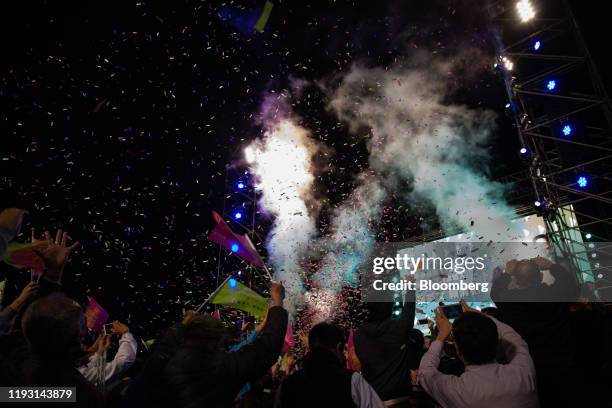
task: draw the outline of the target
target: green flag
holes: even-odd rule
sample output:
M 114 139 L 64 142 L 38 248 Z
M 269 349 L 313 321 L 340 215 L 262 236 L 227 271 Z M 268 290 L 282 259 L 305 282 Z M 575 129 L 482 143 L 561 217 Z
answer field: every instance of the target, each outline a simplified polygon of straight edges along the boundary
M 263 297 L 254 291 L 233 278 L 229 278 L 221 285 L 209 299 L 210 303 L 222 305 L 242 310 L 260 319 L 264 318 L 266 313 L 267 299 Z
M 271 1 L 266 1 L 262 13 L 257 21 L 255 25 L 255 30 L 259 32 L 263 32 L 268 20 L 270 16 L 270 14 L 274 5 Z

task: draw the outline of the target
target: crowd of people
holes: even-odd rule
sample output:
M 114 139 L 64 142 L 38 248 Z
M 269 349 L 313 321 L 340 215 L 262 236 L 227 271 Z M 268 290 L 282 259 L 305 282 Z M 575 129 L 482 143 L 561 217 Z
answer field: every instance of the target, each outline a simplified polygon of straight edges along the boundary
M 166 330 L 138 360 L 138 351 L 146 346 L 137 342 L 127 325 L 115 320 L 98 333 L 87 328 L 84 307 L 62 292 L 63 269 L 71 254 L 80 244 L 70 243 L 68 234 L 60 230 L 53 236 L 46 231 L 42 239 L 33 238 L 35 251 L 45 264 L 43 276 L 25 286 L 19 295 L 0 311 L 0 386 L 76 387 L 76 402 L 70 406 L 95 407 L 386 407 L 513 407 L 612 406 L 611 374 L 612 314 L 606 304 L 596 302 L 582 290 L 566 268 L 541 258 L 509 262 L 493 284 L 491 296 L 496 305 L 479 311 L 461 302 L 462 313 L 451 322 L 439 306 L 428 337 L 414 327 L 415 315 L 414 292 L 408 292 L 400 316 L 393 316 L 391 303 L 367 303 L 367 316 L 351 335 L 335 322 L 318 322 L 298 336 L 304 353 L 298 355 L 285 345 L 289 316 L 284 307 L 284 288 L 280 282 L 272 282 L 267 316 L 243 339 L 236 339 L 220 319 L 207 313 L 186 312 L 181 321 Z M 0 254 L 3 258 L 10 241 L 19 233 L 24 212 L 16 208 L 0 211 Z M 547 269 L 556 278 L 553 284 L 542 283 L 542 272 Z M 559 299 L 564 301 L 537 302 L 533 299 Z

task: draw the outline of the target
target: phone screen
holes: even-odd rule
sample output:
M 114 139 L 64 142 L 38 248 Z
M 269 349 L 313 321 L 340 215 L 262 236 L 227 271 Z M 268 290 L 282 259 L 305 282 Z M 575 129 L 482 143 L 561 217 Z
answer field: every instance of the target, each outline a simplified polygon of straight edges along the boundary
M 460 315 L 461 315 L 463 311 L 461 305 L 462 304 L 450 304 L 452 305 L 447 305 L 442 308 L 443 311 L 445 315 L 448 319 L 452 319 L 456 318 Z

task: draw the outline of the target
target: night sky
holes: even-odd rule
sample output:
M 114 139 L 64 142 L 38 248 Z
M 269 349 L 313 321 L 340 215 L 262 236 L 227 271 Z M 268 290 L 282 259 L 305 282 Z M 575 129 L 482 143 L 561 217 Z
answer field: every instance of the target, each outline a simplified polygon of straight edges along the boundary
M 258 114 L 263 95 L 283 91 L 293 79 L 318 80 L 348 69 L 354 62 L 383 67 L 409 60 L 413 49 L 443 55 L 467 45 L 493 53 L 479 1 L 313 2 L 277 2 L 263 34 L 252 30 L 265 1 L 125 1 L 71 2 L 23 0 L 2 11 L 1 112 L 4 135 L 0 152 L 2 207 L 18 205 L 30 210 L 24 230 L 63 227 L 84 245 L 66 270 L 66 288 L 77 298 L 92 294 L 116 319 L 130 319 L 136 332 L 148 338 L 177 319 L 185 301 L 201 302 L 215 286 L 218 248 L 206 240 L 212 209 L 221 210 L 225 193 L 225 164 L 239 162 L 241 148 L 261 133 Z M 319 174 L 316 188 L 329 198 L 328 211 L 351 192 L 353 176 L 367 165 L 365 143 L 353 141 L 345 128 L 325 110 L 324 94 L 311 86 L 291 104 L 315 139 L 331 148 L 333 170 Z M 491 140 L 494 179 L 520 169 L 520 161 L 505 152 L 518 150 L 515 134 L 501 108 L 506 101 L 501 79 L 484 65 L 480 76 L 467 80 L 452 72 L 461 91 L 454 95 L 457 102 L 499 111 L 499 130 Z M 420 220 L 427 217 L 427 209 L 407 211 L 388 204 L 377 239 L 397 241 L 422 233 Z M 9 277 L 7 296 L 25 283 L 27 275 L 2 265 L 1 275 Z M 596 60 L 603 61 L 601 50 L 595 47 L 594 23 L 584 30 Z M 593 17 L 584 5 L 576 11 L 580 20 Z M 326 210 L 320 219 L 323 232 L 326 227 Z M 265 219 L 260 232 L 265 233 Z

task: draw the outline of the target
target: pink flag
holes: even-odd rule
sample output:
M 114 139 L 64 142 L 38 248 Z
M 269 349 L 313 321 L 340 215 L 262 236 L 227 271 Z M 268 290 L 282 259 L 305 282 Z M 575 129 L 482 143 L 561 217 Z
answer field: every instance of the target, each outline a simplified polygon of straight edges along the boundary
M 353 363 L 353 356 L 355 355 L 355 351 L 354 340 L 353 330 L 351 328 L 347 344 L 347 368 L 351 370 L 356 370 Z
M 215 310 L 211 315 L 213 317 L 219 320 L 221 320 L 220 312 L 219 310 Z
M 286 334 L 285 333 L 284 343 L 280 354 L 282 355 L 286 353 L 291 350 L 294 346 L 295 345 L 295 341 L 293 337 L 292 325 L 290 322 L 287 327 Z
M 32 271 L 32 275 L 37 276 L 42 275 L 45 266 L 44 261 L 35 251 L 36 247 L 41 245 L 38 243 L 23 243 L 11 242 L 8 247 L 3 260 L 8 264 L 16 268 L 30 268 Z
M 263 268 L 264 264 L 252 242 L 246 234 L 241 235 L 234 233 L 217 212 L 213 211 L 213 218 L 217 224 L 209 234 L 208 237 L 209 240 L 218 244 L 229 250 L 251 264 L 258 267 Z
M 86 320 L 88 329 L 94 331 L 99 331 L 109 318 L 109 315 L 93 297 L 89 296 L 88 297 L 89 302 L 85 311 Z

